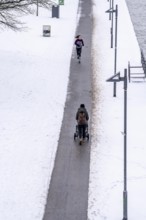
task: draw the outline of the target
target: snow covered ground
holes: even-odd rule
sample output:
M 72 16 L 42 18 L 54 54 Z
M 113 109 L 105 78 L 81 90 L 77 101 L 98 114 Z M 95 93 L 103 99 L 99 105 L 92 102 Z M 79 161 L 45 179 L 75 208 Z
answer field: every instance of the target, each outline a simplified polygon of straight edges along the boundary
M 28 31 L 16 33 L 9 30 L 0 31 L 0 58 L 1 62 L 0 69 L 0 219 L 5 220 L 42 220 L 45 203 L 56 151 L 63 114 L 68 82 L 70 61 L 72 53 L 75 31 L 80 14 L 77 15 L 78 5 L 78 0 L 67 0 L 64 6 L 60 6 L 60 19 L 51 18 L 51 11 L 39 9 L 39 16 L 31 15 L 23 18 L 26 22 L 28 26 Z M 89 196 L 89 205 L 88 212 L 89 220 L 113 220 L 122 219 L 123 197 L 123 106 L 123 82 L 117 84 L 117 97 L 113 98 L 113 84 L 105 81 L 114 74 L 114 49 L 110 49 L 110 22 L 108 19 L 108 14 L 104 12 L 109 9 L 109 2 L 101 0 L 93 0 L 94 29 L 92 51 L 93 51 L 94 75 L 95 81 L 94 88 L 97 93 L 95 97 L 92 131 L 91 162 L 90 171 Z M 128 131 L 127 135 L 128 139 L 127 143 L 128 153 L 128 213 L 129 219 L 136 220 L 146 220 L 146 215 L 144 199 L 146 196 L 146 191 L 145 187 L 146 183 L 145 139 L 146 123 L 145 113 L 146 109 L 145 93 L 146 91 L 145 82 L 141 80 L 141 83 L 132 83 L 128 84 Z M 139 48 L 125 2 L 124 0 L 118 3 L 119 12 L 118 35 L 118 56 L 117 71 L 120 71 L 122 76 L 124 70 L 127 66 L 129 61 L 135 65 L 140 65 L 140 55 Z M 42 25 L 51 25 L 51 37 L 42 37 Z
M 0 219 L 7 220 L 25 220 L 42 219 L 48 188 L 58 142 L 59 135 L 63 114 L 66 97 L 69 73 L 70 62 L 77 20 L 78 0 L 68 0 L 64 6 L 60 6 L 60 18 L 51 18 L 51 11 L 39 9 L 39 16 L 31 15 L 24 18 L 28 27 L 28 31 L 16 33 L 9 30 L 1 31 L 0 36 L 0 105 Z M 51 37 L 42 37 L 43 25 L 51 25 Z
M 94 84 L 96 88 L 96 100 L 99 100 L 94 105 L 94 113 L 92 135 L 91 166 L 89 192 L 89 207 L 88 211 L 89 219 L 92 220 L 98 219 L 99 220 L 113 220 L 122 219 L 123 215 L 123 192 L 124 186 L 123 182 L 124 170 L 124 139 L 123 135 L 124 127 L 124 97 L 123 82 L 117 82 L 117 97 L 113 97 L 113 83 L 106 82 L 107 79 L 114 75 L 114 48 L 110 49 L 110 31 L 111 23 L 109 20 L 109 16 L 106 12 L 109 8 L 109 2 L 100 0 L 93 0 L 94 5 L 93 9 L 94 15 L 93 55 L 94 63 Z M 127 181 L 128 203 L 128 219 L 136 220 L 137 219 L 145 220 L 146 218 L 145 204 L 144 200 L 146 195 L 146 162 L 145 158 L 146 154 L 145 144 L 146 118 L 144 114 L 146 110 L 146 103 L 145 99 L 146 89 L 146 82 L 142 80 L 137 80 L 139 81 L 128 84 L 127 95 L 128 93 L 127 106 Z M 115 4 L 118 4 L 118 26 L 117 61 L 117 73 L 119 70 L 122 77 L 124 73 L 124 69 L 128 67 L 128 60 L 131 64 L 139 66 L 140 64 L 140 51 L 125 1 L 116 1 Z

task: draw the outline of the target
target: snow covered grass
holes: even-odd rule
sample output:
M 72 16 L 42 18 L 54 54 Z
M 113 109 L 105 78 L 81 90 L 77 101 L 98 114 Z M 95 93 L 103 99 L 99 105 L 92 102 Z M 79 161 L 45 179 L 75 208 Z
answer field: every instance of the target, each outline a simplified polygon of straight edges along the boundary
M 81 11 L 78 7 L 78 0 L 67 0 L 64 6 L 60 6 L 60 19 L 51 18 L 51 11 L 39 9 L 39 16 L 31 15 L 23 18 L 28 26 L 28 30 L 20 32 L 13 32 L 9 30 L 0 33 L 0 59 L 1 63 L 0 68 L 0 219 L 5 220 L 41 220 L 43 215 L 45 203 L 56 152 L 66 97 L 69 74 L 69 70 L 75 32 Z M 93 6 L 94 24 L 92 48 L 93 63 L 94 93 L 94 109 L 93 113 L 91 157 L 90 171 L 88 219 L 93 220 L 113 220 L 122 219 L 123 207 L 123 108 L 123 82 L 117 84 L 117 97 L 113 98 L 113 84 L 105 81 L 114 74 L 114 49 L 110 49 L 110 22 L 108 19 L 108 14 L 104 12 L 109 9 L 109 2 L 101 0 L 93 0 Z M 128 111 L 127 120 L 128 127 L 127 138 L 128 198 L 128 218 L 134 220 L 138 219 L 142 220 L 146 220 L 145 203 L 146 192 L 145 188 L 146 182 L 145 142 L 146 120 L 145 118 L 146 106 L 145 96 L 146 92 L 145 81 L 128 83 Z M 135 65 L 140 65 L 140 52 L 131 21 L 126 7 L 125 1 L 118 2 L 119 13 L 118 20 L 118 30 L 117 69 L 123 76 L 124 70 L 128 65 L 128 61 Z M 51 25 L 51 37 L 43 37 L 42 34 L 43 25 Z
M 116 90 L 116 97 L 113 97 L 113 83 L 106 82 L 107 79 L 114 75 L 114 54 L 115 50 L 110 48 L 110 31 L 111 23 L 109 20 L 109 16 L 106 12 L 109 8 L 109 2 L 105 1 L 98 1 L 94 0 L 93 3 L 94 25 L 93 46 L 94 71 L 93 74 L 96 94 L 94 102 L 94 111 L 92 129 L 91 164 L 90 169 L 89 198 L 88 216 L 90 220 L 96 219 L 101 220 L 105 219 L 112 220 L 122 219 L 123 214 L 124 164 L 124 138 L 123 134 L 124 128 L 124 97 L 123 82 L 117 83 Z M 128 84 L 128 88 L 127 92 L 128 96 L 127 111 L 127 173 L 128 209 L 128 219 L 136 220 L 137 219 L 145 220 L 146 216 L 144 199 L 146 194 L 144 186 L 146 183 L 146 163 L 144 158 L 146 154 L 145 145 L 145 140 L 146 122 L 144 114 L 146 106 L 145 98 L 146 88 L 145 80 L 137 80 L 140 82 L 135 82 Z M 128 61 L 130 61 L 131 65 L 140 66 L 140 50 L 134 31 L 125 1 L 118 2 L 114 2 L 118 5 L 118 13 L 117 56 L 117 72 L 119 72 L 122 77 L 124 74 L 124 69 L 128 67 Z
M 51 18 L 51 11 L 39 9 L 39 16 L 31 15 L 23 18 L 28 28 L 24 31 L 18 32 L 13 32 L 10 30 L 1 31 L 0 36 L 1 45 L 0 46 L 0 58 L 1 62 L 0 69 L 0 180 L 0 219 L 11 220 L 24 220 L 42 219 L 43 212 L 52 171 L 58 142 L 59 135 L 64 109 L 64 105 L 66 98 L 70 63 L 77 19 L 78 0 L 72 1 L 68 0 L 64 6 L 60 6 L 60 18 Z M 51 37 L 43 37 L 43 25 L 51 25 Z

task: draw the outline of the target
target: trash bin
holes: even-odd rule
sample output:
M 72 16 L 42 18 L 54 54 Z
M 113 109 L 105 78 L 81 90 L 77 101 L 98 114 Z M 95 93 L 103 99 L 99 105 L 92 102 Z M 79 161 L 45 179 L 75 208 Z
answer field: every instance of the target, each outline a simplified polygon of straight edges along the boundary
M 52 8 L 52 17 L 60 18 L 59 17 L 59 5 L 53 5 Z
M 48 37 L 52 36 L 51 35 L 51 26 L 49 25 L 43 25 L 43 36 Z

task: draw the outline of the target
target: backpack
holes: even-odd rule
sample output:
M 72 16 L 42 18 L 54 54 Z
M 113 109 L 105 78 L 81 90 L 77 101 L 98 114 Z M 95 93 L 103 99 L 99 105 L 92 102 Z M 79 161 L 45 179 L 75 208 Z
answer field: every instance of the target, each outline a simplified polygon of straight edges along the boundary
M 79 112 L 78 121 L 78 123 L 82 124 L 86 123 L 86 116 L 85 112 Z

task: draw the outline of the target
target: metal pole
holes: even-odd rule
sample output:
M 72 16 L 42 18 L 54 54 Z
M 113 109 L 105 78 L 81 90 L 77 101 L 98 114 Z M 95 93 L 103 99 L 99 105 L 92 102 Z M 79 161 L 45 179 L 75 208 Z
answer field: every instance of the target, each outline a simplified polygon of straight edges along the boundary
M 113 0 L 110 0 L 109 3 L 109 8 L 112 9 L 111 5 L 111 1 Z M 112 13 L 110 11 L 109 16 L 109 20 L 111 20 L 111 15 Z
M 113 48 L 113 13 L 111 13 L 111 48 Z M 114 4 L 114 0 L 112 0 L 112 3 L 111 8 L 113 12 Z
M 36 16 L 38 16 L 38 0 L 37 1 L 37 7 Z
M 116 74 L 116 73 L 117 69 L 116 71 L 117 67 L 117 28 L 118 24 L 117 26 L 118 16 L 118 5 L 116 5 L 115 16 L 115 53 L 114 68 L 114 74 Z M 114 82 L 114 92 L 113 96 L 116 97 L 116 82 Z
M 124 72 L 124 183 L 123 200 L 123 220 L 128 220 L 127 213 L 127 197 L 128 199 L 127 190 L 127 69 L 125 69 Z

